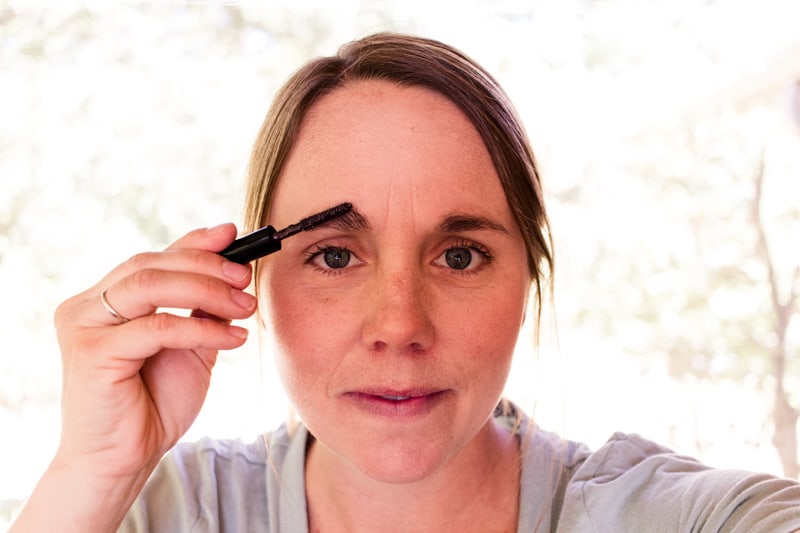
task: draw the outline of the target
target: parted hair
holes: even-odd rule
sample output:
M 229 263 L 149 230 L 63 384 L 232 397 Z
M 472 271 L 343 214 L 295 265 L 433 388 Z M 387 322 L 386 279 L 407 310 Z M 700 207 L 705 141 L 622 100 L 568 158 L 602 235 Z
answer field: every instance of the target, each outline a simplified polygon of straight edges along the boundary
M 251 231 L 267 224 L 272 200 L 284 166 L 308 111 L 320 97 L 353 81 L 374 80 L 390 81 L 404 86 L 419 86 L 437 92 L 450 100 L 463 112 L 480 134 L 498 174 L 512 213 L 525 241 L 531 277 L 536 289 L 537 303 L 541 304 L 545 282 L 552 286 L 553 250 L 549 221 L 546 213 L 539 173 L 527 135 L 509 98 L 494 78 L 473 60 L 459 50 L 432 39 L 393 33 L 378 33 L 343 45 L 336 55 L 312 60 L 292 75 L 277 93 L 258 134 L 249 164 L 245 211 L 245 229 Z M 539 316 L 542 305 L 537 305 Z

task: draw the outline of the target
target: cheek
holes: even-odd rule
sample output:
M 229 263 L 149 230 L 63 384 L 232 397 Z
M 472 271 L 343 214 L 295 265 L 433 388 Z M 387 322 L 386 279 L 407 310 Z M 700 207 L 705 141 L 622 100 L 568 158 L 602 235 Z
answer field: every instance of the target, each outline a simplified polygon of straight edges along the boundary
M 306 348 L 308 340 L 313 334 L 303 335 L 303 331 L 308 329 L 308 324 L 316 321 L 314 307 L 309 307 L 297 293 L 289 277 L 279 275 L 272 271 L 266 271 L 260 281 L 261 301 L 266 312 L 266 329 L 277 349 L 275 356 L 277 369 L 284 384 L 288 391 L 302 385 L 302 378 L 309 374 L 302 369 L 312 364 L 297 355 L 306 356 L 310 355 Z
M 277 345 L 276 364 L 287 390 L 291 393 L 321 379 L 327 374 L 326 370 L 336 365 L 339 358 L 336 349 L 347 345 L 347 339 L 352 337 L 346 317 L 352 317 L 354 313 L 346 308 L 346 302 L 323 294 L 298 282 L 296 276 L 291 274 L 281 274 L 275 271 L 267 271 L 260 282 L 261 298 L 267 311 L 268 329 L 273 341 Z
M 526 297 L 524 282 L 510 286 L 495 287 L 482 293 L 480 297 L 467 306 L 463 306 L 449 317 L 451 331 L 462 347 L 462 353 L 472 355 L 469 361 L 473 366 L 473 373 L 481 374 L 489 365 L 499 370 L 509 368 L 524 316 Z

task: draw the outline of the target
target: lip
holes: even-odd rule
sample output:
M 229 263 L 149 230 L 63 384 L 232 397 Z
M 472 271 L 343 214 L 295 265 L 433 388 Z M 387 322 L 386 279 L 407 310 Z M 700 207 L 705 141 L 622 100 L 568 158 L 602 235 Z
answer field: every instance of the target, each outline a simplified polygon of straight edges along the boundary
M 364 412 L 388 418 L 411 418 L 421 416 L 430 412 L 445 399 L 449 391 L 438 389 L 370 389 L 347 392 L 342 396 Z

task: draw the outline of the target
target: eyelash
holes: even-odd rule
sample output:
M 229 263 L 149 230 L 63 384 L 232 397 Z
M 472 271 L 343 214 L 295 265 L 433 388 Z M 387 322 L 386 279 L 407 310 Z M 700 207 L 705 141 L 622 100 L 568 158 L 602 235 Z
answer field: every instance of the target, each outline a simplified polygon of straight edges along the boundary
M 493 261 L 494 257 L 488 249 L 481 245 L 473 241 L 461 239 L 454 244 L 447 247 L 437 259 L 446 253 L 450 250 L 464 248 L 478 253 L 483 259 L 484 263 L 473 269 L 465 269 L 461 270 L 455 269 L 448 269 L 458 275 L 467 276 L 474 275 L 481 271 L 485 266 Z
M 348 251 L 352 257 L 356 258 L 355 254 L 348 248 L 344 246 L 328 245 L 324 245 L 322 246 L 316 246 L 314 250 L 306 253 L 304 264 L 312 266 L 318 272 L 328 275 L 341 275 L 346 268 L 337 269 L 333 268 L 322 268 L 314 264 L 314 260 L 325 253 L 333 251 Z
M 475 242 L 462 239 L 444 249 L 437 259 L 451 250 L 463 248 L 476 252 L 480 255 L 484 263 L 472 269 L 465 269 L 461 270 L 452 268 L 449 269 L 453 274 L 465 276 L 474 275 L 481 271 L 486 265 L 494 260 L 494 257 L 487 248 Z M 342 274 L 345 268 L 338 269 L 334 268 L 321 268 L 314 264 L 315 259 L 321 255 L 333 251 L 347 251 L 353 258 L 357 258 L 350 249 L 344 246 L 328 245 L 323 246 L 316 246 L 314 250 L 305 254 L 305 259 L 304 264 L 313 266 L 315 270 L 328 275 L 338 275 Z

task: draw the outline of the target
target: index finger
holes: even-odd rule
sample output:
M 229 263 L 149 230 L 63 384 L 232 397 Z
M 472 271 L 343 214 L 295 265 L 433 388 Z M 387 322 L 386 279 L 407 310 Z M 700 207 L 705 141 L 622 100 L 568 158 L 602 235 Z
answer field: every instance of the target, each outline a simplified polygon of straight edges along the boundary
M 236 226 L 232 223 L 226 223 L 208 228 L 202 228 L 191 231 L 167 247 L 167 250 L 196 249 L 217 252 L 222 250 L 234 240 L 237 234 Z

